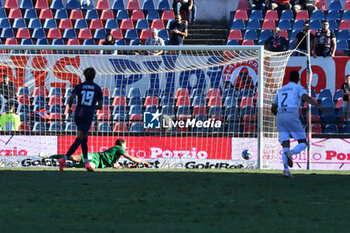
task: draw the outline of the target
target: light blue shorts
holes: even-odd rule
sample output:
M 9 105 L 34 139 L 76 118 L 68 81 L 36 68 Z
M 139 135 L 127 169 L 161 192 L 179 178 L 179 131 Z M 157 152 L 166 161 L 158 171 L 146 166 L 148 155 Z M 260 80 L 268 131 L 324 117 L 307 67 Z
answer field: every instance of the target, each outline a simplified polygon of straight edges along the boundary
M 299 116 L 294 115 L 296 114 L 290 114 L 287 113 L 283 114 L 277 114 L 276 125 L 277 123 L 277 128 L 279 135 L 279 140 L 281 144 L 284 141 L 289 141 L 291 136 L 295 140 L 306 139 L 306 134 L 302 124 L 299 118 Z

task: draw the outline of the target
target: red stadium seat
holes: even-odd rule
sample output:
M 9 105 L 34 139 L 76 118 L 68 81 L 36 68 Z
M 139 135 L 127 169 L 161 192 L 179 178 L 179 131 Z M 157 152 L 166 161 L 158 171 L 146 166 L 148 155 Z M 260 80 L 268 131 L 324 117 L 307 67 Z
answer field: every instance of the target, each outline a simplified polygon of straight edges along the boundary
M 284 29 L 282 30 L 280 30 L 280 36 L 284 37 L 286 40 L 289 40 L 288 35 L 288 30 Z
M 133 23 L 131 19 L 123 19 L 121 22 L 120 26 L 120 30 L 121 28 L 123 32 L 124 32 L 129 29 L 134 29 L 134 27 Z
M 21 19 L 22 17 L 23 19 L 22 15 L 21 10 L 17 8 L 18 9 L 10 9 L 8 16 L 8 19 L 13 20 L 17 18 Z
M 335 106 L 335 110 L 338 110 L 343 107 L 343 98 L 338 98 L 337 102 Z
M 277 21 L 279 20 L 278 15 L 276 10 L 267 10 L 265 17 L 265 20 L 267 20 L 271 19 Z
M 275 20 L 273 19 L 266 19 L 268 20 L 264 20 L 262 27 L 262 30 L 272 30 L 276 27 Z
M 106 121 L 110 120 L 110 115 L 107 113 L 101 113 L 97 114 L 97 120 L 102 121 Z
M 154 28 L 161 30 L 166 28 L 165 27 L 163 21 L 160 19 L 154 19 L 152 22 L 151 26 L 152 30 Z
M 51 95 L 53 96 L 50 96 L 48 104 L 49 106 L 52 105 L 58 105 L 62 106 L 63 104 L 61 96 L 55 95 Z
M 182 105 L 185 106 L 190 106 L 190 98 L 187 96 L 179 96 L 176 102 L 176 107 L 178 107 Z
M 228 37 L 228 40 L 233 40 L 242 41 L 242 35 L 241 30 L 237 29 L 233 29 L 232 31 L 231 29 Z
M 105 96 L 109 97 L 110 95 L 110 93 L 109 88 L 102 88 L 102 95 Z
M 70 19 L 61 19 L 59 25 L 60 26 L 58 26 L 61 31 L 61 32 L 65 30 L 66 29 L 73 29 L 73 27 L 72 23 Z
M 237 10 L 250 10 L 250 8 L 249 1 L 245 0 L 239 0 L 237 7 Z
M 155 96 L 147 96 L 145 100 L 144 106 L 153 105 L 154 105 L 158 107 L 158 98 Z
M 53 19 L 53 14 L 51 10 L 52 9 L 46 8 L 45 9 L 41 9 L 39 16 L 39 19 L 43 21 L 43 20 L 48 19 Z
M 224 120 L 224 116 L 220 114 L 212 114 L 210 117 L 210 119 L 223 121 Z
M 195 107 L 194 105 L 193 113 L 193 117 L 195 117 L 195 116 L 200 114 L 203 115 L 207 115 L 207 113 L 206 106 L 196 105 Z
M 95 9 L 100 11 L 105 10 L 109 10 L 110 8 L 109 1 L 107 0 L 98 0 L 96 6 L 96 8 Z
M 80 19 L 84 19 L 84 17 L 82 11 L 79 9 L 73 9 L 70 14 L 70 17 L 69 18 L 73 21 L 71 22 L 75 22 L 75 20 Z
M 350 30 L 350 20 L 341 20 L 339 27 L 339 30 Z
M 32 92 L 32 97 L 33 97 L 37 95 L 41 95 L 46 97 L 48 94 L 48 92 L 44 86 L 39 86 L 41 87 L 35 87 L 33 93 Z
M 58 39 L 62 38 L 61 31 L 59 29 L 55 28 L 50 28 L 47 35 L 47 39 Z
M 62 115 L 67 116 L 69 113 L 69 105 L 67 104 L 65 108 L 64 114 Z M 76 108 L 76 104 L 73 104 L 71 108 L 72 109 L 72 113 L 74 113 Z
M 348 0 L 345 2 L 344 11 L 346 10 L 350 10 L 350 1 Z
M 121 105 L 126 106 L 127 104 L 126 97 L 124 96 L 115 96 L 113 100 L 112 106 L 119 105 Z
M 241 19 L 245 21 L 243 22 L 247 22 L 248 21 L 248 17 L 247 10 L 239 9 L 238 9 L 235 14 L 234 19 Z
M 47 0 L 36 0 L 35 7 L 36 10 L 45 9 L 49 8 L 49 5 Z
M 52 122 L 53 121 L 61 121 L 62 119 L 62 115 L 59 113 L 49 113 L 49 119 L 48 117 L 49 121 L 48 123 Z
M 83 28 L 79 30 L 78 39 L 81 40 L 88 39 L 92 39 L 92 35 L 90 29 Z
M 318 7 L 316 8 L 322 10 L 323 12 L 327 12 L 327 4 L 326 0 L 316 0 L 315 2 L 315 6 Z
M 175 19 L 175 15 L 173 11 L 174 10 L 164 10 L 162 14 L 161 19 L 163 20 L 164 24 L 168 24 L 166 23 L 170 20 L 174 20 Z
M 210 88 L 208 91 L 207 95 L 206 96 L 206 101 L 208 102 L 211 97 L 219 97 L 221 96 L 220 91 L 220 89 L 218 88 Z
M 116 40 L 120 40 L 124 38 L 122 32 L 122 30 L 120 29 L 112 29 L 110 32 L 114 39 Z
M 241 123 L 243 124 L 243 133 L 255 133 L 257 130 L 257 125 L 256 123 L 246 122 Z
M 78 39 L 68 39 L 67 44 L 68 45 L 80 45 L 80 43 Z
M 131 114 L 129 120 L 130 122 L 128 123 L 132 124 L 134 122 L 138 121 L 142 121 L 143 120 L 142 115 L 143 114 Z
M 139 39 L 141 40 L 144 45 L 146 39 L 152 37 L 152 30 L 150 29 L 142 29 L 140 35 Z
M 104 28 L 103 23 L 101 19 L 92 19 L 90 23 L 90 27 L 89 27 L 92 32 L 93 32 L 97 29 L 102 29 Z
M 132 21 L 135 23 L 137 22 L 137 20 L 141 19 L 145 19 L 145 18 L 144 14 L 142 10 L 133 10 L 131 16 Z
M 295 18 L 295 20 L 302 20 L 309 21 L 309 17 L 308 12 L 307 10 L 299 10 L 296 15 Z
M 215 106 L 222 106 L 222 101 L 220 96 L 214 96 L 210 97 L 208 104 L 208 107 Z
M 18 45 L 17 39 L 13 38 L 6 38 L 5 43 L 5 45 Z
M 96 111 L 98 112 L 95 113 L 100 114 L 108 114 L 110 117 L 111 113 L 109 106 L 105 105 L 104 106 L 103 104 L 102 109 Z
M 187 98 L 189 98 L 189 92 L 187 88 L 179 88 L 176 90 L 175 99 L 176 101 L 179 97 L 184 96 Z
M 4 8 L 5 10 L 16 9 L 18 8 L 18 5 L 17 0 L 6 0 L 4 6 Z
M 245 116 L 244 114 L 242 121 L 245 122 L 256 122 L 256 116 L 255 115 L 247 114 Z
M 126 132 L 128 131 L 127 124 L 125 123 L 124 123 L 119 122 L 115 123 L 113 130 L 115 132 Z
M 114 10 L 106 9 L 104 11 L 103 9 L 101 15 L 100 19 L 104 22 L 108 20 L 109 19 L 114 19 L 115 17 L 113 11 Z
M 17 99 L 19 103 L 29 105 L 31 105 L 30 98 L 30 96 L 28 95 L 19 95 Z
M 321 134 L 322 132 L 322 128 L 321 124 L 315 123 L 316 124 L 312 124 L 312 133 Z
M 242 97 L 241 104 L 240 102 L 239 108 L 243 108 L 245 106 L 250 106 L 254 107 L 254 97 Z
M 138 10 L 141 9 L 140 4 L 138 0 L 129 0 L 126 8 L 128 11 Z
M 17 130 L 22 131 L 31 131 L 30 126 L 31 125 L 27 122 L 21 122 L 19 126 L 19 129 Z
M 250 40 L 247 39 L 243 40 L 242 45 L 255 45 L 254 40 Z
M 16 34 L 16 38 L 19 39 L 30 39 L 31 37 L 30 32 L 28 28 L 19 28 Z

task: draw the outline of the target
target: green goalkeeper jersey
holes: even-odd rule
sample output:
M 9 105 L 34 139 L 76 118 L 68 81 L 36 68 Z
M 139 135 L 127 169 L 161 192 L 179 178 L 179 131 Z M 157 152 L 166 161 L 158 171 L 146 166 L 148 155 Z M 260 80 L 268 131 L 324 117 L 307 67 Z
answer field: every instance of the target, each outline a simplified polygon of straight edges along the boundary
M 113 147 L 112 147 L 102 152 L 99 152 L 101 164 L 100 163 L 100 167 L 104 168 L 105 167 L 112 167 L 114 163 L 115 163 L 119 160 L 120 156 L 127 152 L 120 146 L 118 145 Z

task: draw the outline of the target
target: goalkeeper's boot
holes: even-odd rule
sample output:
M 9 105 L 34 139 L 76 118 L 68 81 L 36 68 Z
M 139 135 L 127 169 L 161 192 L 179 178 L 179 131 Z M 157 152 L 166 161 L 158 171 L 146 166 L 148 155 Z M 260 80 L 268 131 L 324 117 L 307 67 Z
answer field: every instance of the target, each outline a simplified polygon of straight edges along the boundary
M 289 150 L 285 152 L 286 157 L 287 155 L 288 162 L 287 160 L 288 166 L 292 168 L 293 167 L 293 163 L 292 156 L 291 152 Z
M 93 168 L 90 166 L 89 162 L 86 162 L 85 165 L 86 170 L 89 172 L 93 172 Z
M 58 160 L 59 164 L 59 169 L 62 173 L 65 166 L 66 166 L 66 162 L 65 158 L 61 158 Z
M 284 170 L 283 172 L 283 176 L 286 178 L 291 179 L 295 178 L 294 177 L 289 170 Z

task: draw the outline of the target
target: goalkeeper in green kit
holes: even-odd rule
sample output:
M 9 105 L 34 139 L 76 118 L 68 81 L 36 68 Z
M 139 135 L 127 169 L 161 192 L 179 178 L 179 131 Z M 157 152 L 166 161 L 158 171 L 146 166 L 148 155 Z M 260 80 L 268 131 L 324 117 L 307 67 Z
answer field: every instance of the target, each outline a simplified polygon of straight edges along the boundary
M 108 167 L 117 168 L 123 168 L 117 163 L 121 155 L 128 159 L 135 163 L 140 163 L 149 168 L 149 164 L 148 162 L 132 156 L 125 152 L 126 146 L 126 139 L 116 139 L 116 146 L 110 148 L 102 152 L 94 153 L 89 153 L 88 156 L 89 164 L 92 169 L 99 168 L 104 168 Z M 73 161 L 73 167 L 79 167 L 84 168 L 84 162 L 83 155 L 73 155 L 69 157 L 69 160 Z M 58 159 L 64 157 L 64 155 L 53 155 L 48 157 Z M 42 158 L 46 156 L 41 155 Z

